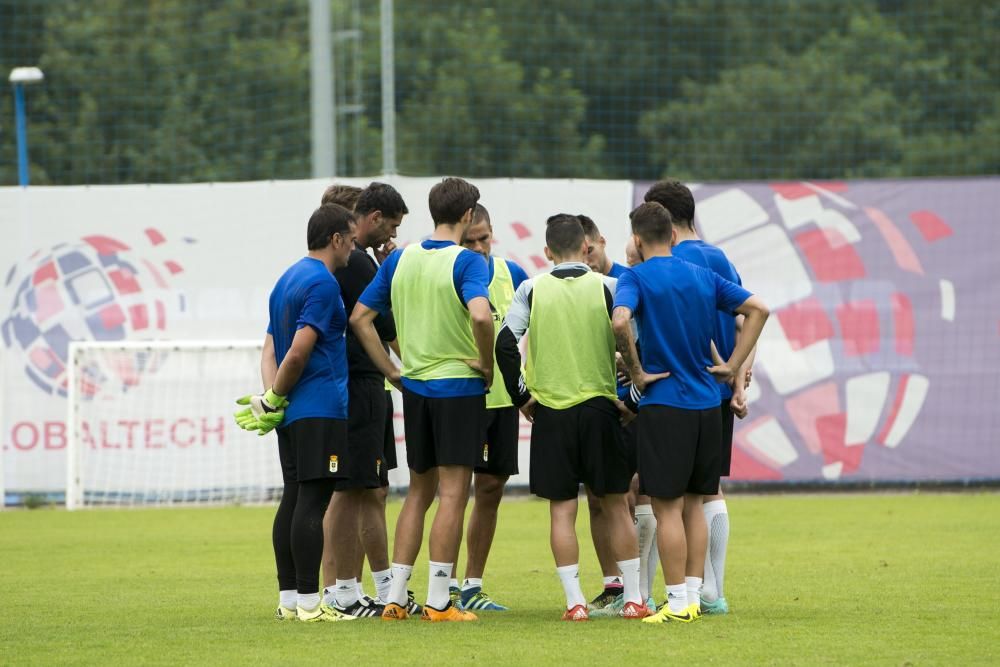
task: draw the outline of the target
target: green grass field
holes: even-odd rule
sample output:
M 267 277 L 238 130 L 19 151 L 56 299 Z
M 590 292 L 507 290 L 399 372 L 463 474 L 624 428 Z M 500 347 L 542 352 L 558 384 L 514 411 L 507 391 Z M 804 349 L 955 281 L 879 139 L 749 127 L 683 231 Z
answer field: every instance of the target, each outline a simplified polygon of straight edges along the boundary
M 487 575 L 487 591 L 515 610 L 504 614 L 483 614 L 477 624 L 385 623 L 374 619 L 334 625 L 280 623 L 271 619 L 277 596 L 269 536 L 273 507 L 77 512 L 45 510 L 0 512 L 0 664 L 338 664 L 453 665 L 480 662 L 517 665 L 658 664 L 998 664 L 1000 655 L 1000 494 L 741 496 L 730 500 L 732 531 L 726 591 L 734 613 L 685 625 L 651 625 L 604 618 L 581 624 L 560 623 L 563 597 L 547 542 L 547 507 L 539 501 L 506 501 Z M 585 593 L 593 596 L 600 587 L 600 575 L 588 540 L 585 510 L 578 521 Z M 419 558 L 412 585 L 422 602 L 426 579 L 426 548 Z

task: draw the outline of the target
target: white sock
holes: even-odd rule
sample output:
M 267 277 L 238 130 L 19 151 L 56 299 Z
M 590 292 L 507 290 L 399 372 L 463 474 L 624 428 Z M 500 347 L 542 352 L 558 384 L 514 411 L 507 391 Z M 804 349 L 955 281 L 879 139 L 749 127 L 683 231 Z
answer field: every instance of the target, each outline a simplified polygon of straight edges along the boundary
M 449 593 L 450 577 L 454 563 L 444 563 L 429 561 L 429 568 L 428 592 L 426 604 L 434 609 L 441 610 L 445 609 L 449 602 Z
M 622 587 L 622 578 L 620 574 L 619 575 L 609 576 L 603 577 L 604 586 L 605 588 L 612 587 Z
M 622 573 L 623 585 L 623 601 L 626 603 L 631 602 L 642 603 L 644 599 L 639 586 L 640 570 L 640 558 L 634 558 L 623 561 L 618 561 L 617 564 Z
M 337 606 L 342 608 L 346 608 L 354 604 L 358 601 L 358 584 L 356 578 L 344 580 L 337 579 L 335 591 Z
M 297 590 L 281 590 L 279 593 L 279 605 L 284 608 L 289 609 L 295 609 L 297 602 Z
M 681 613 L 688 605 L 686 583 L 666 586 L 667 600 L 670 611 L 676 613 Z
M 655 537 L 649 547 L 647 558 L 647 563 L 648 571 L 647 575 L 649 583 L 649 597 L 653 596 L 654 585 L 658 572 L 660 561 L 657 541 Z
M 652 597 L 653 583 L 655 576 L 655 564 L 651 569 L 649 565 L 650 552 L 655 553 L 656 529 L 656 520 L 653 514 L 651 505 L 637 505 L 635 511 L 640 557 L 640 590 L 643 600 Z
M 725 499 L 712 501 L 702 504 L 708 530 L 708 546 L 706 555 L 705 578 L 703 590 L 703 597 L 709 602 L 713 602 L 719 598 L 724 597 L 724 582 L 726 555 L 730 531 L 728 510 Z
M 578 605 L 582 605 L 586 606 L 586 600 L 582 592 L 579 580 L 579 564 L 575 564 L 555 568 L 560 579 L 564 589 L 567 601 L 567 609 L 571 609 Z
M 322 598 L 323 603 L 329 605 L 336 605 L 336 586 L 330 586 L 323 589 Z
M 297 594 L 297 607 L 307 610 L 314 610 L 320 603 L 320 595 L 318 592 L 311 594 Z
M 466 578 L 462 585 L 462 590 L 464 591 L 472 589 L 477 588 L 481 589 L 483 580 L 482 578 Z
M 700 596 L 702 584 L 702 578 L 696 577 L 685 577 L 685 583 L 688 605 L 692 605 L 692 604 L 700 606 Z
M 387 569 L 380 571 L 370 573 L 375 586 L 376 591 L 376 595 L 383 603 L 389 595 L 392 582 L 392 569 Z
M 449 581 L 449 589 L 452 589 L 459 588 L 459 583 L 457 579 L 458 578 L 451 578 Z
M 397 604 L 404 607 L 407 605 L 408 600 L 407 585 L 412 573 L 413 565 L 408 565 L 392 563 L 391 568 L 392 577 L 388 597 L 383 599 L 384 602 Z
M 368 597 L 364 589 L 363 584 L 363 579 L 357 579 L 356 588 L 357 594 L 359 599 L 363 599 L 366 597 Z

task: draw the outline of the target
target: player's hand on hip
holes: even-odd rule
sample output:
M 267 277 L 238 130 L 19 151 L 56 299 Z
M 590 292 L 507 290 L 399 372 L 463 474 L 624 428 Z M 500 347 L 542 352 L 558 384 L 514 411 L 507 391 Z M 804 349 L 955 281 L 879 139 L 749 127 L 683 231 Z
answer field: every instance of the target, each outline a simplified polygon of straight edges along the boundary
M 615 404 L 620 414 L 620 422 L 622 426 L 626 426 L 637 417 L 637 414 L 631 411 L 622 400 L 616 400 Z
M 632 384 L 638 389 L 640 393 L 645 393 L 647 387 L 651 384 L 659 380 L 667 378 L 671 375 L 670 371 L 657 373 L 649 373 L 644 370 L 632 377 Z
M 519 408 L 521 413 L 529 423 L 534 423 L 534 414 L 537 403 L 536 398 L 532 397 Z
M 493 380 L 493 368 L 491 364 L 488 368 L 478 359 L 468 359 L 463 361 L 471 368 L 483 376 L 485 387 L 488 392 L 491 387 Z
M 732 379 L 735 373 L 734 369 L 727 364 L 717 364 L 712 366 L 706 367 L 709 373 L 720 383 L 727 383 Z
M 403 388 L 401 381 L 401 375 L 399 370 L 397 367 L 391 374 L 386 376 L 386 380 L 395 388 L 401 392 Z
M 752 368 L 748 368 L 745 373 L 744 386 L 744 390 L 749 389 L 751 384 L 752 374 Z
M 244 396 L 235 400 L 238 405 L 249 406 L 233 414 L 236 422 L 241 428 L 250 431 L 257 430 L 260 435 L 268 433 L 282 422 L 285 414 L 284 409 L 289 404 L 286 397 L 275 394 L 273 390 L 269 389 L 262 394 Z

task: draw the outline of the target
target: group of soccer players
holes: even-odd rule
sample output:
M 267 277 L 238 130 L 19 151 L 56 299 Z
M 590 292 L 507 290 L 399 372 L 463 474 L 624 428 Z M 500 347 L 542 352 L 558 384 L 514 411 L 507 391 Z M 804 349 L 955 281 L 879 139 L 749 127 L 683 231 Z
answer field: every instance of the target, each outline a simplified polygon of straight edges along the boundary
M 549 501 L 552 550 L 567 599 L 563 620 L 578 621 L 605 614 L 654 622 L 695 620 L 703 613 L 728 612 L 722 589 L 728 521 L 718 481 L 729 472 L 733 416 L 745 417 L 752 352 L 768 314 L 766 306 L 739 285 L 739 276 L 720 250 L 699 240 L 694 229 L 694 200 L 689 189 L 675 181 L 660 181 L 632 213 L 627 268 L 610 261 L 597 225 L 585 215 L 556 214 L 547 220 L 545 253 L 554 269 L 530 279 L 517 264 L 491 255 L 492 226 L 476 187 L 460 178 L 445 178 L 428 193 L 434 231 L 424 240 L 396 250 L 392 239 L 408 210 L 398 191 L 386 184 L 330 187 L 307 224 L 308 255 L 284 272 L 270 295 L 269 323 L 260 365 L 265 393 L 240 398 L 239 426 L 263 434 L 276 429 L 284 486 L 272 533 L 279 587 L 277 618 L 332 622 L 378 616 L 385 620 L 475 621 L 477 611 L 505 611 L 482 587 L 504 485 L 517 468 L 519 411 L 531 424 L 530 492 Z M 396 464 L 389 384 L 402 392 L 409 486 L 395 529 L 392 559 L 388 557 L 385 516 L 387 471 Z M 580 484 L 587 490 L 592 532 L 606 587 L 588 606 L 580 586 L 575 525 Z M 407 587 L 423 539 L 425 515 L 436 497 L 439 501 L 430 529 L 428 595 L 421 607 Z M 467 562 L 461 588 L 455 568 L 471 485 L 474 502 L 466 538 Z M 663 563 L 667 600 L 656 609 L 651 590 L 658 557 Z M 367 596 L 360 582 L 367 555 L 377 595 Z M 527 334 L 523 361 L 519 341 Z

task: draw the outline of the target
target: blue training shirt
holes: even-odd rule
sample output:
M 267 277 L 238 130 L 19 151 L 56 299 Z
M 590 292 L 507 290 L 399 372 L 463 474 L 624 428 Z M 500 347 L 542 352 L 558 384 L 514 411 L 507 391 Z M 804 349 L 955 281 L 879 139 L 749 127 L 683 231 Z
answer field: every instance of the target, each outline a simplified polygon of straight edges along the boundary
M 317 340 L 301 375 L 287 397 L 289 401 L 282 426 L 286 426 L 299 419 L 308 418 L 347 419 L 348 393 L 347 389 L 348 375 L 346 345 L 347 314 L 341 297 L 339 285 L 322 261 L 309 257 L 304 257 L 284 272 L 270 294 L 268 333 L 273 336 L 276 360 L 279 366 L 291 347 L 296 331 L 308 325 L 317 332 Z
M 741 278 L 722 250 L 699 239 L 700 240 L 686 240 L 673 247 L 673 255 L 691 263 L 710 269 L 723 278 L 738 285 L 742 285 Z M 734 350 L 736 336 L 734 315 L 718 311 L 716 335 L 713 339 L 723 360 L 727 360 Z M 727 383 L 718 384 L 721 399 L 727 401 L 732 397 L 732 387 Z
M 489 273 L 487 263 L 481 255 L 464 248 L 456 259 L 453 270 L 453 282 L 456 293 L 463 304 L 467 304 L 471 299 L 478 297 L 488 298 Z M 483 379 L 473 378 L 439 379 L 423 381 L 409 379 L 404 377 L 401 383 L 410 391 L 431 398 L 442 398 L 481 395 L 486 393 Z M 361 295 L 358 302 L 385 315 L 391 310 L 391 283 L 403 249 L 397 249 L 392 252 L 380 266 L 375 277 Z M 455 245 L 452 241 L 439 241 L 428 239 L 421 242 L 421 246 L 426 249 L 435 249 Z
M 617 263 L 618 262 L 613 262 L 611 267 L 607 275 L 609 277 L 617 279 L 624 273 L 628 270 L 628 267 Z
M 743 288 L 722 278 L 712 271 L 675 257 L 653 257 L 627 271 L 619 278 L 614 305 L 630 308 L 638 325 L 640 353 L 644 369 L 651 374 L 668 371 L 672 374 L 647 386 L 639 406 L 655 404 L 684 409 L 699 410 L 718 407 L 720 400 L 718 384 L 706 368 L 712 365 L 710 342 L 716 330 L 716 311 L 732 313 L 752 295 Z

